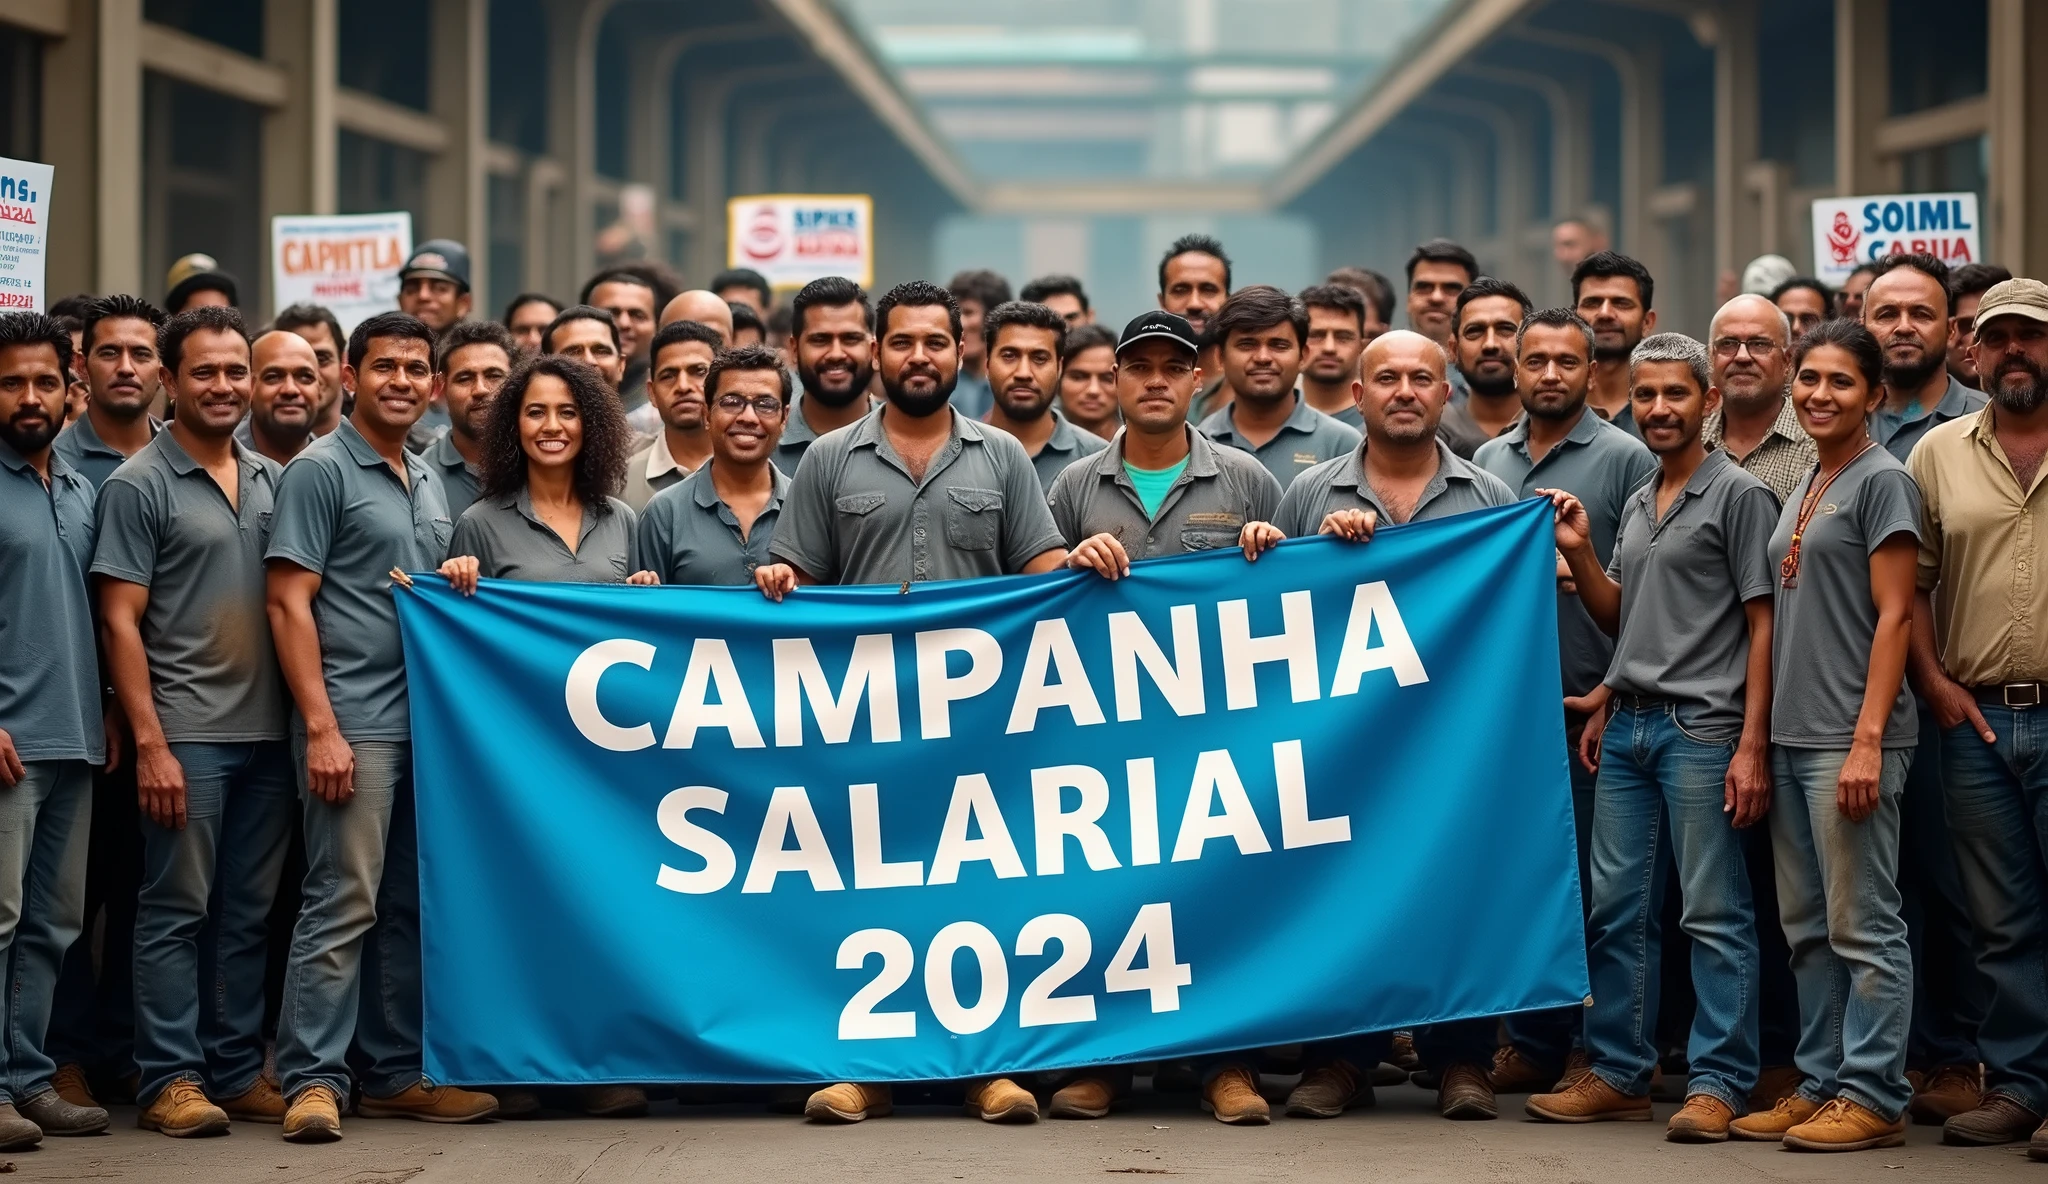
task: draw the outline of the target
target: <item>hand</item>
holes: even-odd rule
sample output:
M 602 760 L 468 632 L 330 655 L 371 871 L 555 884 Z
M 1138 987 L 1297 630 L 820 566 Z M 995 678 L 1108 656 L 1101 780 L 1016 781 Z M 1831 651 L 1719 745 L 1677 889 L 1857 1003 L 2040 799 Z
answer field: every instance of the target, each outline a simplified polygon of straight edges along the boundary
M 446 579 L 454 589 L 466 596 L 473 596 L 477 590 L 481 564 L 475 556 L 452 556 L 438 568 L 438 573 Z
M 0 728 L 0 787 L 13 788 L 25 778 L 25 767 L 18 754 L 11 736 L 6 730 Z
M 1286 536 L 1276 527 L 1269 523 L 1258 521 L 1247 522 L 1241 531 L 1239 542 L 1248 561 L 1256 561 L 1258 556 L 1284 540 Z
M 1376 512 L 1369 510 L 1348 509 L 1333 512 L 1325 516 L 1320 525 L 1318 533 L 1334 535 L 1348 541 L 1360 543 L 1368 542 L 1372 538 L 1377 522 Z
M 1745 743 L 1738 746 L 1725 777 L 1724 812 L 1732 815 L 1732 825 L 1738 829 L 1746 828 L 1764 817 L 1769 809 L 1772 787 L 1768 761 L 1768 745 L 1760 743 L 1755 745 Z
M 355 761 L 352 749 L 336 730 L 308 734 L 306 757 L 308 786 L 316 796 L 331 804 L 341 805 L 352 797 Z
M 184 829 L 187 821 L 187 785 L 182 767 L 165 743 L 160 740 L 149 744 L 137 746 L 136 776 L 139 808 L 160 827 L 176 830 Z
M 109 703 L 103 715 L 103 730 L 106 749 L 106 760 L 102 768 L 103 772 L 112 773 L 120 768 L 123 749 L 127 742 L 127 722 L 117 700 Z
M 1581 501 L 1570 493 L 1560 490 L 1539 488 L 1534 492 L 1539 496 L 1550 497 L 1554 508 L 1554 529 L 1555 543 L 1561 558 L 1563 553 L 1573 551 L 1586 545 L 1590 539 L 1591 529 L 1590 519 Z
M 754 573 L 756 587 L 769 599 L 778 603 L 798 587 L 795 569 L 790 564 L 777 563 L 759 566 Z
M 1105 532 L 1086 538 L 1067 556 L 1066 564 L 1071 569 L 1092 571 L 1109 580 L 1116 580 L 1130 573 L 1130 561 L 1127 553 L 1115 535 Z
M 1951 729 L 1965 722 L 1969 722 L 1985 744 L 1996 744 L 1996 736 L 1979 708 L 1974 696 L 1959 684 L 1944 677 L 1938 684 L 1926 688 L 1926 697 L 1938 723 L 1944 730 Z
M 1862 822 L 1874 813 L 1879 803 L 1879 787 L 1882 765 L 1882 748 L 1876 744 L 1858 741 L 1853 744 L 1837 779 L 1837 805 L 1841 813 L 1852 822 Z
M 634 586 L 657 586 L 661 583 L 658 574 L 649 570 L 640 570 L 627 577 L 624 583 Z
M 1604 732 L 1612 691 L 1603 684 L 1584 696 L 1576 697 L 1568 696 L 1562 701 L 1567 711 L 1585 714 L 1587 718 L 1577 747 L 1580 762 L 1587 770 L 1597 772 L 1600 762 Z

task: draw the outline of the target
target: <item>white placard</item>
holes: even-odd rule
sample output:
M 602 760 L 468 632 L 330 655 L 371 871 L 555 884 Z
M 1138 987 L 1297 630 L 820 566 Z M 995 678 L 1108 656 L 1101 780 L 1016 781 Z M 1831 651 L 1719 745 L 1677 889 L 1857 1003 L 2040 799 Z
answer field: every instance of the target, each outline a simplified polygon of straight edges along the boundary
M 1927 253 L 1943 260 L 1950 268 L 1982 260 L 1982 241 L 1977 196 L 1969 191 L 1818 199 L 1812 203 L 1815 276 L 1832 285 L 1842 284 L 1857 267 L 1892 254 Z
M 872 283 L 872 201 L 868 195 L 824 195 L 778 194 L 735 197 L 728 201 L 728 267 L 758 270 L 776 287 L 795 287 L 826 276 L 844 276 L 864 286 Z
M 396 309 L 399 286 L 398 272 L 413 249 L 410 213 L 400 212 L 353 215 L 280 215 L 272 218 L 273 307 L 305 302 L 322 305 L 334 312 L 345 334 L 370 315 Z
M 45 282 L 49 197 L 53 179 L 53 166 L 0 157 L 0 311 L 43 311 L 48 304 Z

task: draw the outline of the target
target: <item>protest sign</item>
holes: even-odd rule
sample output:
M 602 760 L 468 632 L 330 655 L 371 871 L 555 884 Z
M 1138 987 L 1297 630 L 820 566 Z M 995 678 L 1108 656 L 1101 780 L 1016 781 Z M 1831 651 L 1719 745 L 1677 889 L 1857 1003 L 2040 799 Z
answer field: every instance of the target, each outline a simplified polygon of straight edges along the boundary
M 872 282 L 873 231 L 871 198 L 866 195 L 784 195 L 739 196 L 728 200 L 728 267 L 750 268 L 763 274 L 774 287 L 796 287 L 825 276 L 844 276 L 864 286 Z
M 418 807 L 428 1076 L 452 1083 L 911 1081 L 1195 1055 L 1582 1002 L 1588 987 L 1558 672 L 1551 508 L 1535 500 L 1426 524 L 1386 527 L 1366 546 L 1322 538 L 1288 542 L 1250 564 L 1235 549 L 1143 562 L 1116 583 L 1082 573 L 879 587 L 807 587 L 774 605 L 752 590 L 485 582 L 473 599 L 424 574 L 398 596 L 410 689 Z
M 0 157 L 0 311 L 44 311 L 48 302 L 45 281 L 49 199 L 53 178 L 53 166 Z
M 1941 259 L 1951 268 L 1982 259 L 1982 241 L 1976 194 L 1955 192 L 1817 199 L 1812 203 L 1814 275 L 1830 285 L 1840 285 L 1859 266 L 1892 254 L 1927 253 Z
M 410 213 L 402 212 L 353 215 L 279 215 L 272 218 L 273 272 L 273 305 L 279 309 L 300 302 L 320 303 L 334 312 L 345 334 L 366 317 L 397 308 L 398 272 L 413 248 Z

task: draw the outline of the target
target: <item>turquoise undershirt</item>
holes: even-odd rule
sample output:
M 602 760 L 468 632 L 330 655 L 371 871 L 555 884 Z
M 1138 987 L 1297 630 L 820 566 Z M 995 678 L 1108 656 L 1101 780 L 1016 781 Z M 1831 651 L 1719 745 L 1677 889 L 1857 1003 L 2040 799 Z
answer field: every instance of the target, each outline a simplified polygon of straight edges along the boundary
M 1160 470 L 1149 470 L 1138 468 L 1126 461 L 1124 467 L 1137 492 L 1143 508 L 1149 518 L 1156 515 L 1167 494 L 1187 467 L 1188 457 L 1184 456 L 1180 461 L 1168 468 Z

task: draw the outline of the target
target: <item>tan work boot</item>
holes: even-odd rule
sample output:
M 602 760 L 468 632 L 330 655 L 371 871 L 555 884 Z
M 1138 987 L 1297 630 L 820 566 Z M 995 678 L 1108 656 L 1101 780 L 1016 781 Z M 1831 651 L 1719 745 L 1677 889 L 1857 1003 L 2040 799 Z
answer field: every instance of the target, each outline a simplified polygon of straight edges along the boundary
M 1546 1121 L 1575 1124 L 1602 1121 L 1651 1121 L 1652 1115 L 1651 1101 L 1647 1095 L 1633 1096 L 1623 1094 L 1591 1071 L 1570 1087 L 1555 1093 L 1533 1095 L 1526 1104 L 1525 1111 L 1531 1117 Z
M 1406 1073 L 1412 1073 L 1421 1069 L 1421 1061 L 1414 1044 L 1413 1033 L 1409 1031 L 1396 1031 L 1391 1039 L 1392 1062 Z
M 1681 1108 L 1667 1123 L 1666 1141 L 1680 1143 L 1717 1143 L 1727 1141 L 1734 1116 L 1732 1108 L 1718 1098 L 1708 1094 L 1700 1093 L 1689 1096 Z
M 1786 1131 L 1810 1119 L 1820 1108 L 1820 1104 L 1796 1093 L 1781 1100 L 1769 1111 L 1751 1113 L 1735 1120 L 1730 1124 L 1729 1133 L 1733 1139 L 1748 1141 L 1771 1142 L 1779 1141 Z
M 1489 1076 L 1489 1082 L 1495 1093 L 1521 1093 L 1534 1092 L 1554 1080 L 1539 1066 L 1512 1045 L 1505 1045 L 1497 1050 Z
M 93 1094 L 83 1067 L 75 1063 L 66 1063 L 58 1066 L 52 1079 L 52 1087 L 63 1100 L 75 1106 L 92 1108 L 101 1106 Z
M 1054 1093 L 1046 1113 L 1051 1118 L 1081 1119 L 1096 1119 L 1104 1117 L 1109 1113 L 1115 1100 L 1115 1090 L 1105 1078 L 1090 1076 L 1075 1080 Z
M 1497 1102 L 1485 1069 L 1474 1063 L 1456 1062 L 1446 1067 L 1442 1072 L 1438 1095 L 1438 1107 L 1441 1117 L 1454 1120 L 1492 1120 L 1498 1117 Z
M 230 1119 L 268 1124 L 280 1124 L 285 1119 L 286 1107 L 283 1097 L 269 1077 L 259 1076 L 249 1089 L 239 1096 L 219 1103 Z
M 1982 1081 L 1979 1066 L 1950 1065 L 1939 1067 L 1921 1083 L 1917 1084 L 1909 1105 L 1909 1113 L 1915 1122 L 1926 1125 L 1940 1125 L 1956 1115 L 1975 1109 L 1982 1102 Z
M 197 1083 L 185 1078 L 178 1078 L 171 1081 L 139 1115 L 137 1124 L 141 1129 L 157 1131 L 173 1138 L 197 1137 L 226 1134 L 231 1120 L 226 1112 L 208 1100 Z
M 1352 1065 L 1339 1059 L 1331 1064 L 1308 1071 L 1287 1097 L 1285 1111 L 1292 1116 L 1310 1118 L 1335 1118 L 1355 1104 L 1373 1104 L 1372 1086 L 1362 1080 Z
M 341 1129 L 339 1100 L 331 1087 L 316 1084 L 308 1087 L 291 1099 L 282 1126 L 282 1138 L 294 1142 L 331 1142 L 341 1138 Z
M 1905 1142 L 1906 1121 L 1903 1114 L 1895 1120 L 1888 1120 L 1854 1101 L 1839 1097 L 1829 1101 L 1808 1121 L 1788 1130 L 1783 1137 L 1784 1146 L 1797 1150 L 1823 1152 L 1864 1150 L 1900 1146 Z
M 1201 1100 L 1202 1109 L 1213 1114 L 1218 1121 L 1234 1125 L 1266 1125 L 1270 1120 L 1270 1107 L 1259 1091 L 1257 1078 L 1250 1069 L 1240 1065 L 1229 1065 L 1220 1070 L 1206 1085 Z
M 892 1111 L 892 1090 L 888 1084 L 840 1083 L 814 1091 L 806 1101 L 803 1112 L 809 1121 L 852 1123 L 862 1121 L 866 1118 L 888 1116 Z
M 648 1113 L 648 1100 L 644 1088 L 634 1085 L 597 1085 L 580 1087 L 574 1092 L 578 1108 L 587 1116 L 602 1117 L 640 1117 Z
M 966 1095 L 965 1108 L 967 1113 L 988 1122 L 1025 1124 L 1037 1122 L 1040 1108 L 1034 1095 L 1005 1076 L 970 1084 Z
M 1804 1082 L 1804 1075 L 1795 1066 L 1766 1066 L 1760 1071 L 1757 1082 L 1748 1099 L 1747 1108 L 1750 1112 L 1765 1111 L 1773 1108 L 1784 1098 L 1795 1094 Z
M 378 1098 L 364 1093 L 357 1105 L 358 1114 L 363 1117 L 380 1118 L 403 1118 L 432 1123 L 453 1124 L 476 1122 L 492 1117 L 498 1108 L 495 1098 L 488 1094 L 449 1086 L 437 1086 L 421 1081 L 390 1097 Z
M 1579 1081 L 1591 1073 L 1591 1064 L 1589 1055 L 1582 1049 L 1574 1049 L 1568 1056 L 1564 1069 L 1552 1091 L 1560 1093 L 1569 1089 Z

